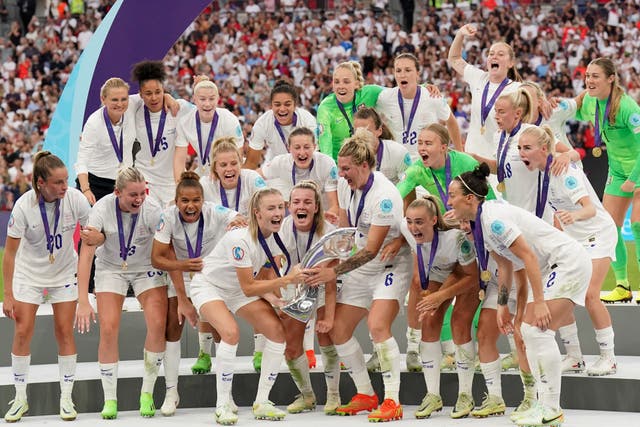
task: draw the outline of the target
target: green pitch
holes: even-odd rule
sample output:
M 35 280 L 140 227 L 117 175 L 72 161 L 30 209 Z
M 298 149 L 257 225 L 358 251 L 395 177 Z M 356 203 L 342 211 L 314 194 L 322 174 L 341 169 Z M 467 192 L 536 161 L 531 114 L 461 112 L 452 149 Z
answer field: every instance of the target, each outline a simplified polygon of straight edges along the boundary
M 640 283 L 640 273 L 636 262 L 635 261 L 635 249 L 633 243 L 627 243 L 627 247 L 629 256 L 629 264 L 628 268 L 629 274 L 629 280 L 633 291 L 637 291 Z M 611 271 L 610 269 L 602 288 L 604 290 L 611 290 L 615 286 L 615 282 L 612 269 Z M 3 277 L 0 273 L 0 301 L 2 301 L 4 296 Z M 3 248 L 0 248 L 0 260 L 2 257 L 4 252 Z M 2 271 L 2 267 L 0 263 L 0 272 Z

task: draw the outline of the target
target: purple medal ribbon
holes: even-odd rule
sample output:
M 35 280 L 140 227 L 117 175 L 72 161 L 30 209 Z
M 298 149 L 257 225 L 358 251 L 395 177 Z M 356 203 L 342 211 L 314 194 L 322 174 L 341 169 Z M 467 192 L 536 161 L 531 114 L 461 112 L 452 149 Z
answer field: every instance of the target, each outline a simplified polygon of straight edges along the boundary
M 434 234 L 431 246 L 427 271 L 425 272 L 423 255 L 422 254 L 422 245 L 417 245 L 417 253 L 418 267 L 420 279 L 421 286 L 422 290 L 427 290 L 429 282 L 429 277 L 430 273 L 437 250 L 439 238 L 438 234 L 438 230 L 434 229 Z
M 204 216 L 201 212 L 198 224 L 196 246 L 195 251 L 191 244 L 189 236 L 186 229 L 185 223 L 180 213 L 179 218 L 181 222 L 183 229 L 189 258 L 199 258 L 201 254 L 202 250 L 202 246 L 204 226 Z
M 280 272 L 276 264 L 270 249 L 260 229 L 258 227 L 258 238 L 259 242 L 262 247 L 264 252 L 267 257 L 269 262 L 277 277 L 281 277 Z M 287 274 L 291 266 L 291 261 L 290 256 L 284 244 L 277 233 L 273 233 L 274 239 L 276 243 L 285 256 L 287 261 L 287 268 L 284 274 Z
M 474 245 L 476 250 L 480 272 L 487 270 L 489 254 L 485 247 L 481 221 L 482 209 L 482 204 L 479 204 L 475 219 L 476 220 L 470 222 L 471 227 L 474 238 Z M 481 289 L 486 289 L 487 283 L 480 278 L 479 284 Z
M 541 122 L 542 124 L 543 117 L 540 113 L 538 116 L 538 118 L 534 124 L 536 126 L 540 126 Z
M 349 128 L 350 136 L 354 135 L 354 130 L 353 125 L 343 105 L 336 97 L 336 103 L 340 111 L 346 120 Z M 357 93 L 357 91 L 355 95 L 354 93 L 354 97 L 351 110 L 352 110 L 352 117 L 356 112 L 356 101 L 355 96 Z
M 57 233 L 60 215 L 60 199 L 56 199 L 55 203 L 54 216 L 54 225 L 53 234 L 51 234 L 50 229 L 49 221 L 47 217 L 44 198 L 41 194 L 38 201 L 39 205 L 41 216 L 43 223 L 46 237 L 47 241 L 47 249 L 52 256 L 55 246 L 55 237 Z
M 383 140 L 379 138 L 379 144 L 376 153 L 376 171 L 380 171 L 383 154 L 384 148 Z
M 431 167 L 429 169 L 432 175 L 433 180 L 437 188 L 439 194 L 444 205 L 445 211 L 449 211 L 448 202 L 448 194 L 446 190 L 449 186 L 451 182 L 452 178 L 451 173 L 451 167 L 450 156 L 446 154 L 445 163 L 445 186 L 444 190 Z
M 314 220 L 311 230 L 310 230 L 308 239 L 305 250 L 303 256 L 308 252 L 311 246 L 316 230 L 316 223 Z M 296 244 L 296 251 L 298 259 L 298 263 L 300 263 L 302 259 L 302 257 L 300 256 L 298 248 L 297 231 L 295 224 L 294 224 L 292 220 L 293 230 L 294 236 Z
M 487 104 L 487 99 L 489 87 L 490 83 L 488 81 L 485 85 L 482 96 L 481 105 L 481 125 L 484 126 L 490 112 L 501 93 L 508 84 L 512 81 L 506 77 L 500 84 Z
M 127 258 L 129 249 L 131 245 L 132 239 L 135 232 L 135 229 L 138 218 L 138 214 L 131 214 L 131 226 L 129 232 L 128 241 L 125 247 L 124 230 L 122 215 L 122 212 L 120 207 L 118 198 L 115 198 L 115 205 L 118 230 L 119 241 L 120 247 L 120 256 L 122 260 L 126 263 Z
M 502 130 L 498 147 L 498 154 L 497 177 L 499 182 L 503 182 L 505 178 L 505 168 L 506 156 L 509 149 L 509 142 L 512 137 L 520 130 L 522 122 L 518 122 L 517 126 L 511 131 L 508 138 L 506 136 L 506 132 Z
M 109 137 L 119 163 L 123 163 L 123 135 L 124 119 L 124 115 L 122 118 L 122 126 L 121 124 L 119 143 L 117 139 L 106 108 L 103 108 L 103 116 Z
M 236 186 L 235 199 L 235 208 L 236 212 L 239 212 L 239 204 L 241 193 L 241 177 L 238 177 L 238 181 Z M 225 208 L 230 208 L 225 189 L 224 189 L 220 180 L 219 186 L 220 190 L 221 203 Z
M 357 227 L 359 219 L 362 213 L 366 196 L 372 186 L 374 181 L 374 177 L 373 172 L 368 178 L 367 182 L 362 191 L 362 195 L 359 202 L 356 214 L 355 223 L 354 225 L 351 220 L 351 211 L 350 207 L 347 211 L 349 226 L 352 227 Z M 350 206 L 352 202 L 356 191 L 351 190 Z
M 213 116 L 212 124 L 207 137 L 207 141 L 206 146 L 203 151 L 201 128 L 201 123 L 198 110 L 196 112 L 195 117 L 197 134 L 198 140 L 198 144 L 201 160 L 201 165 L 204 167 L 205 164 L 209 163 L 209 156 L 213 139 L 218 123 L 219 116 L 216 111 Z
M 293 163 L 291 175 L 292 179 L 292 182 L 295 187 L 296 183 L 296 167 L 295 160 Z M 308 168 L 309 173 L 311 172 L 314 166 L 314 159 L 312 159 L 309 169 Z
M 536 216 L 541 219 L 547 202 L 549 184 L 550 174 L 550 166 L 553 160 L 553 157 L 550 153 L 547 158 L 541 187 L 541 181 L 540 179 L 542 174 L 539 170 L 538 177 L 538 182 L 536 204 Z
M 408 141 L 407 141 L 417 109 L 419 104 L 421 93 L 420 87 L 418 87 L 414 98 L 412 104 L 408 121 L 407 121 L 405 125 L 404 107 L 404 103 L 402 95 L 399 89 L 398 92 L 398 103 L 400 110 L 403 123 L 402 144 L 408 144 Z
M 288 153 L 289 151 L 289 147 L 283 130 L 280 124 L 277 119 L 274 118 L 274 124 L 277 131 L 285 148 Z M 297 115 L 294 111 L 292 125 L 294 128 L 297 124 Z
M 151 123 L 150 112 L 146 105 L 144 107 L 144 115 L 145 125 L 149 143 L 150 151 L 153 159 L 159 151 L 165 126 L 166 118 L 167 114 L 163 107 L 161 111 L 157 134 L 155 139 L 153 138 L 152 127 Z
M 599 104 L 597 99 L 596 101 L 595 119 L 594 123 L 595 131 L 594 130 L 595 147 L 600 147 L 602 144 L 602 138 L 600 126 Z M 608 119 L 610 111 L 611 101 L 610 95 L 607 99 L 604 115 L 603 119 L 602 128 L 604 128 L 608 122 Z

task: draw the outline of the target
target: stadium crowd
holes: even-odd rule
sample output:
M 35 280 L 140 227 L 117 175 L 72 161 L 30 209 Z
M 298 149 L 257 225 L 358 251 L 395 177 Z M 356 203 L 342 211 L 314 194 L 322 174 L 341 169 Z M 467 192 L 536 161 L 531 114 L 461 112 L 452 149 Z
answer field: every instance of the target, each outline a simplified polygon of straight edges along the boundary
M 518 57 L 517 68 L 524 79 L 539 82 L 547 95 L 571 97 L 583 91 L 585 66 L 596 56 L 610 56 L 615 59 L 623 85 L 636 100 L 640 98 L 640 4 L 637 0 L 617 1 L 506 2 L 476 1 L 443 2 L 423 0 L 415 2 L 413 15 L 404 13 L 398 3 L 377 0 L 372 2 L 347 0 L 332 2 L 281 0 L 267 0 L 259 4 L 254 0 L 236 1 L 213 1 L 187 29 L 164 59 L 169 77 L 166 87 L 175 98 L 190 99 L 194 74 L 206 74 L 218 84 L 221 94 L 220 102 L 239 117 L 246 138 L 258 116 L 269 108 L 269 92 L 277 80 L 286 76 L 300 88 L 301 106 L 314 113 L 321 100 L 331 92 L 331 72 L 339 62 L 350 60 L 362 62 L 366 83 L 393 87 L 392 57 L 401 52 L 414 52 L 420 61 L 423 82 L 436 84 L 446 96 L 464 134 L 468 124 L 470 97 L 467 87 L 446 64 L 447 52 L 456 30 L 465 23 L 482 23 L 479 37 L 466 41 L 463 57 L 471 64 L 482 64 L 491 41 L 503 38 L 512 45 Z M 0 5 L 0 55 L 2 82 L 0 86 L 0 177 L 2 187 L 0 209 L 10 210 L 15 200 L 29 188 L 32 156 L 41 147 L 56 104 L 73 67 L 114 0 L 89 0 L 84 2 L 48 1 L 46 10 L 35 13 L 35 0 L 1 0 Z M 593 147 L 593 134 L 586 125 L 570 122 L 568 131 L 577 149 Z

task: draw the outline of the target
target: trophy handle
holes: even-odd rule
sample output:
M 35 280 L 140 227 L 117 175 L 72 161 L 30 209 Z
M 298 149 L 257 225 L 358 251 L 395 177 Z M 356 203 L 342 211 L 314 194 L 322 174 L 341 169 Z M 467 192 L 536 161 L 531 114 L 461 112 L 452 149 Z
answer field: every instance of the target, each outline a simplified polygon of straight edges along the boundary
M 347 228 L 339 228 L 325 235 L 306 253 L 301 262 L 302 268 L 310 268 L 328 260 L 348 258 L 353 252 L 355 245 L 356 228 L 351 227 Z M 319 287 L 310 287 L 305 284 L 297 284 L 293 297 L 280 309 L 291 317 L 304 323 L 308 321 L 313 313 L 317 305 L 319 291 Z

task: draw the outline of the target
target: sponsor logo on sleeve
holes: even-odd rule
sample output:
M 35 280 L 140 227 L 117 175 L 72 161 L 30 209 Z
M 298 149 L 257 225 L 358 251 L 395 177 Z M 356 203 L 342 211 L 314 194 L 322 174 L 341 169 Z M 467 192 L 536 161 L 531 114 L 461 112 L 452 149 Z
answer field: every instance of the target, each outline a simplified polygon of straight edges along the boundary
M 411 157 L 409 153 L 406 153 L 404 157 L 404 164 L 408 166 L 411 165 Z
M 635 128 L 640 127 L 640 114 L 636 113 L 634 113 L 630 116 L 629 121 L 630 125 Z M 635 131 L 637 134 L 637 130 L 634 129 L 634 133 Z
M 255 186 L 258 188 L 262 188 L 266 187 L 266 184 L 262 177 L 257 177 L 255 180 Z
M 491 223 L 491 232 L 496 235 L 499 236 L 503 234 L 505 230 L 505 226 L 503 222 L 499 220 L 496 220 Z
M 164 229 L 165 223 L 165 218 L 164 214 L 165 213 L 161 214 L 160 219 L 156 227 L 156 231 L 161 231 Z
M 567 101 L 562 99 L 558 105 L 560 109 L 565 111 L 569 109 L 569 105 Z
M 11 214 L 8 221 L 8 227 L 11 228 L 15 223 L 15 219 L 13 215 L 14 214 Z
M 393 207 L 393 204 L 391 200 L 389 199 L 385 199 L 380 202 L 380 208 L 383 213 L 390 213 Z
M 338 179 L 338 171 L 336 166 L 332 166 L 331 170 L 330 171 L 330 175 L 331 179 L 335 180 Z
M 568 176 L 567 178 L 566 176 L 564 183 L 566 188 L 570 190 L 572 190 L 576 188 L 578 184 L 576 178 L 572 176 Z
M 234 259 L 234 260 L 239 261 L 243 259 L 245 254 L 243 249 L 242 248 L 238 246 L 234 246 L 232 249 L 232 255 Z

